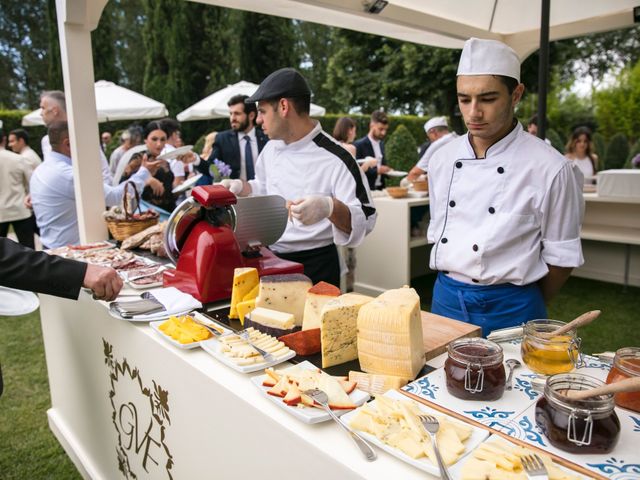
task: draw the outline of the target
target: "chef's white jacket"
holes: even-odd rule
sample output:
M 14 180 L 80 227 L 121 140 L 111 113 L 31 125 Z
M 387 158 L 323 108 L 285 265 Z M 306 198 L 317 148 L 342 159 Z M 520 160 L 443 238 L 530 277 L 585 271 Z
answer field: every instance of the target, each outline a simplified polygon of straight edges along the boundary
M 429 145 L 423 155 L 419 160 L 416 166 L 424 172 L 428 172 L 429 168 L 429 163 L 434 154 L 441 148 L 459 136 L 455 132 L 451 132 L 439 138 Z
M 545 142 L 525 132 L 517 123 L 511 132 L 488 149 L 485 158 L 476 158 L 468 134 L 454 140 L 435 152 L 429 165 L 430 221 L 427 237 L 433 245 L 430 260 L 431 269 L 445 272 L 455 279 L 466 283 L 488 285 L 508 283 L 527 285 L 547 275 L 549 265 L 561 267 L 576 267 L 584 263 L 579 233 L 584 211 L 584 200 L 582 194 L 583 176 L 571 163 Z
M 289 221 L 282 237 L 270 248 L 279 253 L 290 253 L 323 247 L 333 243 L 344 246 L 353 247 L 358 246 L 375 225 L 376 215 L 366 178 L 351 155 L 331 137 L 323 131 L 318 123 L 303 139 L 288 144 L 280 140 L 270 140 L 262 150 L 255 165 L 255 179 L 249 181 L 253 195 L 280 195 L 288 201 L 294 201 L 307 196 L 316 195 L 333 197 L 345 204 L 351 212 L 351 224 L 352 230 L 350 235 L 338 229 L 327 218 L 313 225 L 303 225 L 298 220 Z

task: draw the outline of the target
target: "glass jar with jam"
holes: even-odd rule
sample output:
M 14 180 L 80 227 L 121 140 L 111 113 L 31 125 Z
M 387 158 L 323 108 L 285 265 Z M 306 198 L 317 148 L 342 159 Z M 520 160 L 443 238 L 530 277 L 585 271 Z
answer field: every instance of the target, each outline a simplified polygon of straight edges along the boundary
M 613 365 L 606 380 L 607 384 L 613 383 L 628 378 L 640 376 L 640 348 L 636 347 L 626 347 L 618 350 L 615 355 Z M 615 403 L 620 407 L 632 410 L 636 412 L 640 412 L 640 392 L 625 392 L 615 394 Z
M 560 321 L 545 319 L 527 321 L 524 327 L 521 348 L 521 353 L 524 363 L 535 373 L 547 375 L 570 372 L 581 364 L 580 344 L 581 340 L 577 335 L 575 329 L 561 335 L 549 336 L 551 332 L 566 324 Z
M 448 356 L 444 366 L 447 390 L 452 395 L 458 398 L 473 400 L 495 400 L 500 398 L 504 392 L 506 380 L 502 347 L 495 343 L 481 338 L 464 338 L 451 342 L 448 346 Z
M 617 443 L 620 432 L 620 423 L 614 409 L 615 404 L 612 394 L 602 395 L 581 400 L 573 399 L 567 395 L 567 390 L 582 390 L 595 388 L 604 385 L 602 381 L 583 374 L 571 373 L 554 375 L 548 378 L 544 390 L 544 395 L 536 402 L 535 413 L 536 423 L 552 445 L 566 452 L 575 453 L 603 454 L 611 452 Z

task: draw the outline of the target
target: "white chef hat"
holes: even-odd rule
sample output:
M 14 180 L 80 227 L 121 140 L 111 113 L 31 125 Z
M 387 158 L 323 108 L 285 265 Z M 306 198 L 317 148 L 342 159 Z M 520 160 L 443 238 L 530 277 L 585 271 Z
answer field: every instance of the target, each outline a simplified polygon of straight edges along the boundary
M 474 38 L 471 38 L 465 42 L 461 55 L 458 68 L 457 75 L 500 75 L 513 78 L 520 82 L 520 61 L 518 56 L 512 48 L 499 41 Z
M 430 129 L 434 128 L 435 127 L 448 127 L 447 119 L 443 116 L 438 116 L 440 117 L 433 117 L 427 121 L 424 125 L 424 130 L 428 133 Z

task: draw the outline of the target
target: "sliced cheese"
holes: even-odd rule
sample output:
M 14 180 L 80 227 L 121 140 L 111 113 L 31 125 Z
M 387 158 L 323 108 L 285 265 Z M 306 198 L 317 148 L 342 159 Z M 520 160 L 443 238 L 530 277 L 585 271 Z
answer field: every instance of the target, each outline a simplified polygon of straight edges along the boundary
M 365 391 L 373 395 L 381 395 L 390 390 L 398 389 L 406 385 L 410 380 L 398 376 L 378 374 L 372 374 L 355 371 L 349 371 L 349 380 L 357 382 L 357 388 Z
M 302 330 L 320 328 L 320 321 L 323 307 L 331 300 L 337 297 L 341 294 L 340 289 L 326 282 L 319 282 L 308 291 L 305 304 L 303 321 L 302 326 Z
M 295 325 L 295 319 L 293 315 L 289 313 L 273 310 L 261 307 L 256 307 L 251 313 L 251 318 L 252 322 L 268 327 L 286 330 L 292 329 Z
M 259 284 L 259 293 L 256 299 L 256 307 L 261 307 L 292 314 L 295 319 L 295 326 L 302 326 L 305 303 L 308 290 L 312 287 L 312 283 L 310 279 L 304 275 L 300 274 L 283 274 L 281 275 L 270 275 L 261 277 Z
M 362 306 L 373 300 L 371 297 L 355 293 L 347 293 L 331 300 L 324 307 L 321 314 L 320 326 L 321 338 L 322 368 L 344 363 L 358 358 L 357 337 L 357 326 L 358 312 Z
M 357 329 L 357 352 L 362 370 L 368 373 L 373 373 L 398 376 L 411 379 L 415 378 L 425 363 L 422 325 L 420 311 L 420 299 L 414 289 L 406 287 L 385 292 L 375 299 L 361 307 L 358 314 Z
M 244 297 L 252 291 L 259 283 L 259 279 L 257 269 L 253 268 L 236 268 L 234 271 L 234 276 L 233 280 L 231 304 L 229 318 L 239 318 L 237 308 L 237 304 L 243 301 Z

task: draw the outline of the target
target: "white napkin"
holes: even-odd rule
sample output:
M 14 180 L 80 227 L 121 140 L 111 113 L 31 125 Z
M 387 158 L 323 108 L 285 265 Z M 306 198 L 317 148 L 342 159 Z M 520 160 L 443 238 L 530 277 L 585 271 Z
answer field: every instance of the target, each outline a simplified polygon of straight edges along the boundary
M 168 287 L 164 288 L 159 288 L 148 290 L 148 293 L 164 306 L 166 311 L 133 316 L 133 320 L 151 320 L 161 318 L 165 318 L 171 315 L 176 315 L 186 313 L 192 310 L 203 307 L 201 303 L 189 294 L 183 292 L 174 287 Z

